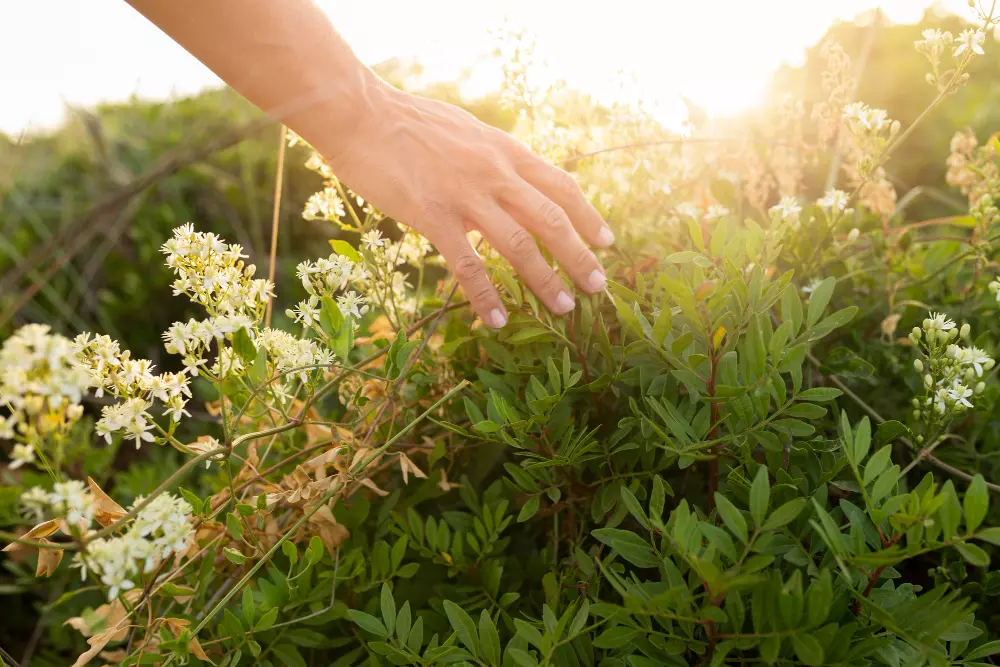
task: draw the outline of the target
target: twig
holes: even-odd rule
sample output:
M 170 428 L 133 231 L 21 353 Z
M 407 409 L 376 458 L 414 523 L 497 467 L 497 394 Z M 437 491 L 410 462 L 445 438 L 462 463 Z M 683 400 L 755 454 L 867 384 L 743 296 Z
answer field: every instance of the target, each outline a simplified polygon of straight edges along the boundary
M 268 276 L 269 283 L 273 286 L 275 282 L 275 276 L 277 256 L 278 232 L 279 226 L 284 164 L 287 140 L 287 127 L 282 125 L 279 139 L 280 143 L 277 160 L 271 236 Z M 272 308 L 274 297 L 270 297 L 267 301 L 265 315 L 265 327 L 270 327 L 271 322 Z

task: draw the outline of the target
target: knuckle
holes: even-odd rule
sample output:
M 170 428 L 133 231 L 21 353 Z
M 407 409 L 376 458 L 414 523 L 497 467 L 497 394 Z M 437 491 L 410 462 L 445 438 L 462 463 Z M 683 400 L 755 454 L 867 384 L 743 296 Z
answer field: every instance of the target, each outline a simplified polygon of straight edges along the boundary
M 521 258 L 525 258 L 531 255 L 536 249 L 534 240 L 529 232 L 522 228 L 518 227 L 509 234 L 507 239 L 507 243 L 510 253 L 514 256 Z
M 483 268 L 483 263 L 481 259 L 470 254 L 459 257 L 454 264 L 453 270 L 457 278 L 461 281 L 467 281 L 473 279 L 482 274 Z
M 546 199 L 540 205 L 538 214 L 544 229 L 549 231 L 560 232 L 565 230 L 569 225 L 568 217 L 560 206 L 550 200 Z
M 580 266 L 585 266 L 596 262 L 596 258 L 591 250 L 581 245 L 576 253 L 576 263 Z
M 562 289 L 563 285 L 562 280 L 557 272 L 552 269 L 545 271 L 539 282 L 542 289 L 547 292 L 554 292 Z
M 556 175 L 554 186 L 557 192 L 563 197 L 568 198 L 576 196 L 579 192 L 579 188 L 575 180 L 571 175 L 564 171 L 559 170 Z

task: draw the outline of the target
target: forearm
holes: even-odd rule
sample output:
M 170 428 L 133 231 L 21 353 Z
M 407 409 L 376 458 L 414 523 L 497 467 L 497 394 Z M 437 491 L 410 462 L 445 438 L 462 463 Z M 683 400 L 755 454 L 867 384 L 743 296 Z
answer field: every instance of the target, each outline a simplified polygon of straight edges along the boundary
M 373 113 L 373 92 L 379 84 L 377 77 L 361 63 L 337 33 L 325 14 L 310 0 L 127 0 L 131 5 L 202 62 L 245 98 L 288 126 L 328 157 L 335 156 L 365 117 Z

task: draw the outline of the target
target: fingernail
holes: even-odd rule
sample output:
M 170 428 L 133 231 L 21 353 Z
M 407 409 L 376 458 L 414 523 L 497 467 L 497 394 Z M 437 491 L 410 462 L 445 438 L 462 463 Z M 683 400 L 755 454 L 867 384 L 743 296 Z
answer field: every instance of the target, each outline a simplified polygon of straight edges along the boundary
M 558 314 L 566 313 L 574 309 L 575 303 L 573 299 L 566 291 L 561 291 L 557 297 L 555 303 L 555 309 Z
M 612 245 L 616 239 L 610 228 L 605 224 L 601 229 L 598 236 L 598 241 L 599 247 L 606 247 Z
M 592 293 L 596 293 L 602 291 L 606 286 L 607 281 L 605 275 L 602 271 L 596 269 L 592 271 L 589 277 L 587 285 L 588 291 Z
M 495 308 L 490 311 L 489 321 L 491 327 L 499 329 L 506 325 L 508 318 L 506 313 L 502 310 L 498 308 Z

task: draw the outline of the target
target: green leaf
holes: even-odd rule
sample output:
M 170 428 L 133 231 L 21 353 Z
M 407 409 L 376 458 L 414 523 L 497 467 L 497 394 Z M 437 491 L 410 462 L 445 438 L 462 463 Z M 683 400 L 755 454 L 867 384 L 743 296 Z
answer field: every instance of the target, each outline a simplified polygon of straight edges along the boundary
M 781 527 L 796 519 L 806 505 L 807 500 L 803 498 L 796 498 L 785 503 L 774 510 L 766 519 L 762 527 L 763 530 L 773 530 Z
M 890 443 L 908 432 L 908 428 L 901 422 L 894 420 L 889 420 L 878 425 L 875 439 L 877 444 L 882 445 Z
M 647 531 L 650 527 L 649 521 L 641 505 L 632 492 L 622 485 L 620 494 L 623 502 L 631 514 Z
M 482 656 L 489 665 L 499 666 L 501 663 L 501 652 L 499 635 L 496 627 L 490 615 L 486 609 L 482 609 L 479 621 L 479 639 Z
M 815 402 L 825 402 L 833 400 L 837 398 L 842 394 L 841 390 L 835 388 L 821 387 L 814 387 L 801 392 L 796 396 L 797 400 Z
M 832 295 L 837 282 L 836 278 L 828 277 L 815 287 L 810 297 L 808 305 L 806 325 L 807 328 L 812 328 L 822 315 L 826 308 Z
M 887 444 L 877 451 L 869 460 L 865 466 L 862 481 L 865 486 L 869 485 L 883 471 L 890 461 L 892 446 Z
M 820 577 L 812 583 L 807 592 L 807 616 L 810 627 L 819 627 L 824 623 L 830 612 L 830 607 L 833 597 L 832 578 L 829 570 L 824 569 L 820 572 Z
M 393 595 L 388 583 L 383 583 L 380 595 L 380 606 L 383 622 L 389 635 L 393 633 L 395 627 L 396 611 L 396 607 Z
M 237 514 L 231 512 L 226 515 L 226 522 L 227 530 L 232 537 L 238 541 L 243 539 L 243 526 Z
M 451 625 L 462 644 L 474 655 L 478 653 L 478 644 L 475 624 L 471 618 L 460 606 L 449 600 L 445 600 L 442 604 Z
M 985 643 L 975 648 L 967 654 L 963 656 L 963 661 L 975 660 L 1000 653 L 1000 640 L 994 640 Z
M 247 561 L 247 557 L 235 549 L 226 546 L 223 550 L 226 558 L 231 562 L 238 565 Z
M 973 533 L 982 522 L 986 515 L 989 505 L 988 491 L 982 474 L 976 474 L 969 486 L 966 492 L 963 504 L 964 508 L 966 529 L 969 533 Z
M 986 567 L 990 564 L 990 559 L 987 553 L 981 548 L 976 545 L 969 543 L 958 542 L 954 545 L 956 549 L 969 564 L 978 567 Z
M 987 542 L 996 546 L 1000 546 L 1000 527 L 987 527 L 975 534 L 975 539 L 981 540 Z
M 311 566 L 314 566 L 322 560 L 325 548 L 322 541 L 318 535 L 313 535 L 310 539 L 309 544 L 306 550 L 305 558 Z
M 523 505 L 517 518 L 518 523 L 521 523 L 530 519 L 538 511 L 540 503 L 540 495 L 534 495 Z
M 853 443 L 854 447 L 854 461 L 858 466 L 866 458 L 870 449 L 871 439 L 871 425 L 868 417 L 866 415 L 861 421 L 855 434 Z
M 635 628 L 624 626 L 616 626 L 607 629 L 594 640 L 593 644 L 596 648 L 607 649 L 613 649 L 623 646 L 631 641 L 640 634 L 639 630 Z
M 356 249 L 348 242 L 341 239 L 332 239 L 329 242 L 333 251 L 337 254 L 344 256 L 351 260 L 352 262 L 359 263 L 361 259 Z
M 810 341 L 815 341 L 824 337 L 834 330 L 850 322 L 854 317 L 859 309 L 855 306 L 850 306 L 835 312 L 811 328 Z
M 268 629 L 273 625 L 277 618 L 279 609 L 276 607 L 272 607 L 263 614 L 254 627 L 254 631 L 264 631 Z
M 242 613 L 248 627 L 253 627 L 255 616 L 255 607 L 251 588 L 248 586 L 243 589 L 241 600 L 241 605 Z
M 348 612 L 349 617 L 360 627 L 364 630 L 383 638 L 387 638 L 389 634 L 383 623 L 373 616 L 359 610 L 351 609 Z
M 801 661 L 807 665 L 811 666 L 822 665 L 824 661 L 824 652 L 822 646 L 814 636 L 806 633 L 795 633 L 790 636 L 791 643 L 796 654 Z
M 246 328 L 242 327 L 233 333 L 233 348 L 242 360 L 247 363 L 252 363 L 257 354 L 257 350 L 252 341 Z
M 750 511 L 755 523 L 758 527 L 762 526 L 766 517 L 770 496 L 770 489 L 768 477 L 768 471 L 766 467 L 762 465 L 758 469 L 757 473 L 751 486 L 750 495 Z
M 344 322 L 344 318 L 334 299 L 329 296 L 323 296 L 321 302 L 320 323 L 323 330 L 328 336 L 334 336 L 339 330 Z
M 748 528 L 744 517 L 740 511 L 724 496 L 717 492 L 715 495 L 716 507 L 726 527 L 744 544 L 748 544 Z
M 659 565 L 660 561 L 655 552 L 646 540 L 631 531 L 611 528 L 603 528 L 591 531 L 595 538 L 614 549 L 627 561 L 639 567 L 655 567 Z
M 801 300 L 797 289 L 791 287 L 786 289 L 782 293 L 780 310 L 782 322 L 792 322 L 791 336 L 795 337 L 801 327 L 803 315 Z
M 271 647 L 271 651 L 279 658 L 284 667 L 307 667 L 307 664 L 296 647 L 290 644 L 281 644 Z

